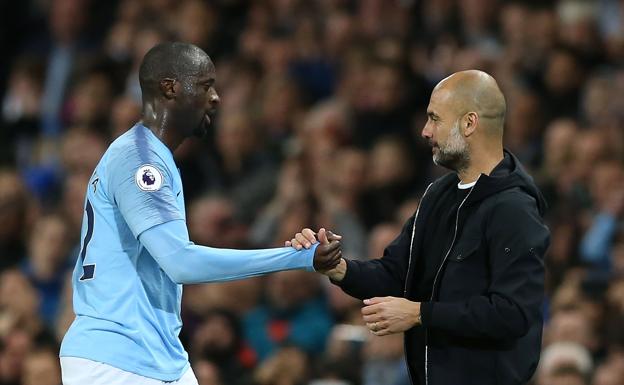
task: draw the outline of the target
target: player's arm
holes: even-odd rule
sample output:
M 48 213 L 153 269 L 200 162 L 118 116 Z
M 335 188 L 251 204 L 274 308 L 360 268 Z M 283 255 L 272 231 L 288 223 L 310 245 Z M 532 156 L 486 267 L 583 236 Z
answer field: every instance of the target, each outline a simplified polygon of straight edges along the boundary
M 161 267 L 174 282 L 184 284 L 225 281 L 246 278 L 278 271 L 297 269 L 302 269 L 314 271 L 316 267 L 321 269 L 327 266 L 333 266 L 339 261 L 341 253 L 338 241 L 319 247 L 319 243 L 314 244 L 311 248 L 298 251 L 290 247 L 252 250 L 241 250 L 213 248 L 194 244 L 189 239 L 186 224 L 181 220 L 175 220 L 152 227 L 140 234 L 139 239 L 141 243 L 155 259 Z
M 296 269 L 333 268 L 340 260 L 340 245 L 337 241 L 330 245 L 325 245 L 306 252 L 297 252 L 290 248 L 242 251 L 218 249 L 195 245 L 189 239 L 184 217 L 176 201 L 176 193 L 173 189 L 173 179 L 164 162 L 154 153 L 138 154 L 131 149 L 124 157 L 118 156 L 111 163 L 108 190 L 130 230 L 156 260 L 164 271 L 177 283 L 194 283 L 233 280 L 283 270 Z

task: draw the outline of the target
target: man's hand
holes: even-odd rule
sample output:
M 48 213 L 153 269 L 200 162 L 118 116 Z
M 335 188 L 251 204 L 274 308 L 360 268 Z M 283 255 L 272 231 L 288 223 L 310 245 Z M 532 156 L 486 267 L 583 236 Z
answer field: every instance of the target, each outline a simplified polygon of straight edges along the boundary
M 292 247 L 297 250 L 301 250 L 303 248 L 309 249 L 311 246 L 319 240 L 323 243 L 323 241 L 331 242 L 335 240 L 341 240 L 342 236 L 335 234 L 327 229 L 327 231 L 323 228 L 319 229 L 318 238 L 317 240 L 317 234 L 312 230 L 308 228 L 304 228 L 301 232 L 296 234 L 295 237 L 290 240 L 285 242 L 285 247 Z M 321 231 L 325 234 L 323 239 L 321 239 Z
M 410 301 L 404 298 L 390 297 L 375 297 L 375 298 L 363 300 L 366 306 L 362 308 L 363 319 L 372 333 L 378 336 L 382 336 L 390 334 L 403 332 L 421 323 L 420 318 L 420 303 Z
M 318 246 L 315 255 L 315 260 L 314 264 L 315 270 L 330 277 L 332 280 L 340 281 L 346 272 L 346 263 L 341 257 L 341 249 L 338 253 L 338 260 L 327 264 L 332 267 L 324 267 L 327 265 L 319 263 L 317 267 L 317 256 L 319 253 L 325 253 L 324 248 L 329 247 L 333 244 L 341 240 L 342 236 L 336 234 L 323 228 L 319 230 L 318 234 L 308 228 L 305 228 L 293 238 L 289 241 L 284 242 L 286 247 L 292 247 L 298 250 L 305 248 L 307 249 L 317 242 L 317 235 L 321 245 Z
M 301 232 L 297 233 L 290 241 L 286 241 L 285 244 L 286 247 L 292 247 L 297 250 L 301 250 L 303 248 L 310 249 L 311 245 L 317 242 L 316 233 L 312 230 L 308 228 L 304 228 Z M 340 236 L 337 240 L 341 239 Z
M 335 268 L 340 263 L 342 256 L 341 245 L 338 239 L 329 240 L 325 229 L 321 228 L 318 233 L 320 244 L 315 251 L 313 265 L 315 270 L 321 272 L 327 271 Z

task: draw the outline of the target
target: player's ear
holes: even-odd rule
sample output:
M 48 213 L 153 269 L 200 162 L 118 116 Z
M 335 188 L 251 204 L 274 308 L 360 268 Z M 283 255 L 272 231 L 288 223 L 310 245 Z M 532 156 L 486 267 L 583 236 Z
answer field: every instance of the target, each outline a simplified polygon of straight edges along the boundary
M 160 81 L 160 88 L 163 95 L 166 99 L 175 99 L 176 95 L 175 85 L 176 81 L 175 79 L 169 78 L 165 78 Z

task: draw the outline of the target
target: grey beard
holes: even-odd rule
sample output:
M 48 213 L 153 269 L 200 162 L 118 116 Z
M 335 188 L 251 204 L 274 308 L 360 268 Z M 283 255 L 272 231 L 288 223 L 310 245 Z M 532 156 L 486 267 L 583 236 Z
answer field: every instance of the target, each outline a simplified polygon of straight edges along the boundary
M 459 131 L 459 120 L 457 120 L 451 130 L 447 143 L 443 147 L 438 145 L 438 153 L 433 155 L 433 160 L 435 164 L 452 170 L 458 173 L 464 170 L 468 167 L 470 159 L 467 143 Z

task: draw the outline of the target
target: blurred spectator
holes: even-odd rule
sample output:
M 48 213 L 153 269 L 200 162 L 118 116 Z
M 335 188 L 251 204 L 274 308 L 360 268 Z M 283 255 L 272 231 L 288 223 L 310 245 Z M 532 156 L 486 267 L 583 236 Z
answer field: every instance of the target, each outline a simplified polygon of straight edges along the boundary
M 114 91 L 112 82 L 107 72 L 97 69 L 93 69 L 83 75 L 83 78 L 77 82 L 75 87 L 70 92 L 67 103 L 66 112 L 66 120 L 72 124 L 89 126 L 98 128 L 102 131 L 108 126 L 108 122 L 113 101 L 113 95 Z
M 547 121 L 560 117 L 570 117 L 577 118 L 580 94 L 580 89 L 583 79 L 583 69 L 578 57 L 573 50 L 564 48 L 558 48 L 551 51 L 547 59 L 546 68 L 542 79 L 544 90 L 544 109 Z
M 25 357 L 24 364 L 24 368 L 22 374 L 22 385 L 61 385 L 61 373 L 56 349 L 40 349 L 32 352 Z
M 196 330 L 191 341 L 191 355 L 196 361 L 213 364 L 218 378 L 225 384 L 244 384 L 249 383 L 250 377 L 249 369 L 256 364 L 254 353 L 243 343 L 241 326 L 236 314 L 223 310 L 214 310 L 204 315 L 202 324 Z M 208 372 L 209 368 L 202 368 L 203 372 Z
M 233 202 L 228 198 L 223 196 L 213 195 L 198 199 L 193 203 L 189 209 L 189 219 L 188 217 L 190 237 L 199 244 L 215 247 L 224 247 L 235 248 L 241 245 L 244 234 L 234 218 L 234 209 Z
M 25 361 L 33 347 L 34 342 L 32 336 L 25 330 L 15 329 L 2 337 L 2 349 L 0 352 L 0 383 L 10 385 L 17 385 L 21 383 L 21 380 L 26 373 L 24 371 Z M 38 378 L 39 382 L 43 379 Z
M 318 380 L 341 379 L 349 383 L 361 383 L 363 375 L 363 365 L 364 357 L 363 348 L 370 335 L 364 326 L 361 325 L 361 318 L 359 314 L 353 319 L 346 319 L 344 324 L 338 324 L 333 327 L 327 342 L 327 347 L 316 376 Z
M 364 385 L 373 385 L 381 383 L 394 384 L 404 384 L 409 382 L 407 365 L 403 359 L 403 338 L 402 333 L 383 337 L 371 336 L 367 341 L 364 347 L 363 382 Z
M 22 181 L 16 173 L 7 169 L 0 169 L 0 223 L 3 223 L 0 227 L 0 271 L 5 269 L 10 266 L 14 266 L 25 255 L 25 239 L 28 216 L 28 200 L 25 187 Z
M 537 373 L 537 385 L 566 384 L 586 384 L 588 379 L 592 372 L 593 368 L 593 363 L 590 355 L 588 351 L 580 345 L 569 342 L 559 342 L 549 346 L 543 351 Z
M 68 175 L 64 181 L 62 200 L 60 203 L 62 211 L 68 222 L 72 239 L 74 242 L 79 243 L 80 230 L 84 214 L 84 198 L 89 178 L 91 174 L 80 174 Z M 77 257 L 77 252 L 73 254 Z M 83 169 L 80 165 L 79 169 Z
M 219 370 L 217 366 L 213 363 L 209 361 L 205 360 L 201 360 L 193 362 L 193 369 L 198 381 L 198 385 L 223 385 L 219 377 Z
M 42 129 L 45 134 L 54 136 L 59 134 L 62 130 L 62 119 L 61 114 L 66 90 L 79 55 L 84 49 L 86 43 L 82 33 L 87 22 L 88 15 L 87 10 L 88 0 L 55 0 L 50 3 L 49 19 L 50 41 L 46 43 L 48 51 L 48 62 L 42 99 Z
M 620 384 L 624 375 L 624 365 L 621 356 L 616 359 L 610 360 L 604 363 L 597 368 L 594 375 L 592 385 L 613 385 Z
M 221 188 L 232 193 L 232 197 L 239 217 L 248 221 L 255 218 L 260 208 L 270 199 L 274 189 L 276 168 L 271 160 L 264 150 L 262 144 L 262 136 L 253 125 L 251 118 L 241 111 L 233 112 L 230 115 L 222 115 L 216 133 L 217 148 L 220 162 L 218 169 L 221 175 L 211 175 L 216 180 L 212 183 L 219 183 Z
M 255 382 L 260 385 L 295 385 L 303 383 L 307 377 L 307 366 L 308 368 L 307 358 L 301 350 L 293 347 L 285 347 L 276 352 L 275 354 L 260 365 L 256 371 L 255 376 Z
M 125 93 L 139 105 L 141 102 L 141 94 L 138 75 L 139 67 L 143 57 L 151 47 L 165 40 L 167 35 L 164 30 L 161 29 L 156 26 L 149 26 L 149 24 L 135 32 L 132 41 L 131 53 L 132 61 L 132 67 L 130 70 L 126 79 L 126 86 Z
M 588 353 L 595 352 L 598 348 L 597 335 L 589 318 L 583 313 L 579 311 L 560 311 L 554 315 L 546 329 L 544 339 L 547 344 L 551 344 L 571 342 L 577 344 L 585 349 Z
M 368 255 L 369 259 L 381 258 L 387 245 L 389 245 L 399 234 L 402 226 L 397 223 L 380 223 L 372 229 L 369 235 Z
M 128 97 L 123 97 L 115 100 L 112 110 L 111 122 L 112 126 L 111 133 L 113 138 L 116 138 L 122 134 L 135 124 L 136 122 L 140 120 L 141 114 L 141 106 L 134 100 Z
M 550 374 L 549 385 L 587 385 L 587 375 L 586 375 L 578 369 L 574 367 L 569 367 L 563 366 L 556 369 Z
M 400 138 L 388 137 L 377 142 L 371 151 L 369 164 L 371 165 L 368 176 L 368 186 L 361 201 L 360 212 L 364 215 L 363 220 L 366 226 L 370 228 L 374 224 L 386 220 L 392 220 L 395 212 L 401 203 L 413 193 L 415 173 L 412 156 L 409 152 L 409 148 Z
M 22 269 L 37 291 L 41 302 L 39 310 L 39 314 L 48 325 L 52 325 L 57 315 L 61 294 L 65 281 L 65 273 L 72 266 L 74 261 L 68 257 L 70 246 L 69 228 L 63 218 L 57 215 L 41 216 L 34 224 L 30 237 L 28 248 L 28 258 L 23 262 Z
M 288 232 L 303 222 L 310 222 L 311 218 L 311 214 L 309 205 L 310 187 L 303 183 L 298 183 L 304 174 L 303 168 L 300 161 L 293 161 L 287 163 L 281 168 L 277 183 L 276 190 L 272 200 L 265 207 L 255 220 L 250 230 L 250 238 L 253 243 L 261 245 L 283 245 L 283 241 L 295 234 Z M 292 215 L 292 208 L 298 207 L 296 217 L 293 216 L 292 221 L 285 220 L 287 216 Z
M 215 30 L 218 24 L 217 16 L 212 6 L 201 1 L 195 0 L 188 0 L 182 2 L 177 11 L 177 19 L 181 21 L 177 23 L 179 40 L 194 44 L 210 53 L 212 40 L 214 37 Z
M 61 156 L 64 170 L 71 175 L 78 175 L 84 178 L 89 178 L 106 149 L 107 143 L 102 135 L 90 129 L 81 127 L 73 127 L 63 135 L 61 147 Z
M 540 149 L 538 139 L 540 135 L 540 130 L 542 126 L 542 109 L 540 105 L 540 100 L 537 94 L 529 90 L 523 89 L 517 89 L 509 95 L 508 116 L 504 134 L 505 142 L 507 147 L 516 154 L 523 164 L 535 166 L 538 159 Z
M 262 304 L 247 314 L 244 319 L 243 326 L 245 336 L 260 360 L 263 361 L 282 346 L 293 345 L 309 353 L 321 353 L 325 346 L 325 341 L 330 331 L 332 320 L 325 299 L 319 294 L 319 277 L 313 274 L 301 271 L 287 271 L 271 275 L 267 279 L 266 303 Z
M 543 157 L 541 168 L 536 176 L 548 201 L 556 201 L 561 199 L 570 194 L 573 187 L 574 180 L 574 176 L 566 169 L 574 157 L 573 149 L 574 151 L 575 136 L 579 133 L 579 128 L 576 122 L 571 119 L 558 119 L 553 121 L 546 127 L 543 139 Z
M 41 300 L 36 290 L 25 276 L 17 270 L 5 270 L 0 277 L 0 306 L 2 310 L 0 313 L 0 335 L 6 336 L 12 334 L 14 328 L 18 327 L 23 331 L 28 333 L 30 337 L 37 335 L 44 332 L 44 326 L 39 316 L 39 312 Z
M 29 146 L 39 131 L 39 121 L 41 110 L 41 100 L 43 76 L 43 67 L 36 57 L 24 56 L 15 60 L 8 82 L 7 90 L 2 103 L 2 121 L 4 121 L 4 128 L 0 134 L 2 139 L 2 157 L 1 162 L 15 162 L 21 165 L 21 160 L 27 155 L 22 152 L 30 151 Z M 9 144 L 16 143 L 16 149 Z
M 73 295 L 71 283 L 71 272 L 65 273 L 64 284 L 59 303 L 59 309 L 52 330 L 55 340 L 60 343 L 63 337 L 69 328 L 75 317 L 73 310 Z
M 592 223 L 581 243 L 581 255 L 583 260 L 599 268 L 610 269 L 612 264 L 612 249 L 615 235 L 624 215 L 624 169 L 617 161 L 598 163 L 594 168 L 590 190 L 594 206 L 597 210 Z

